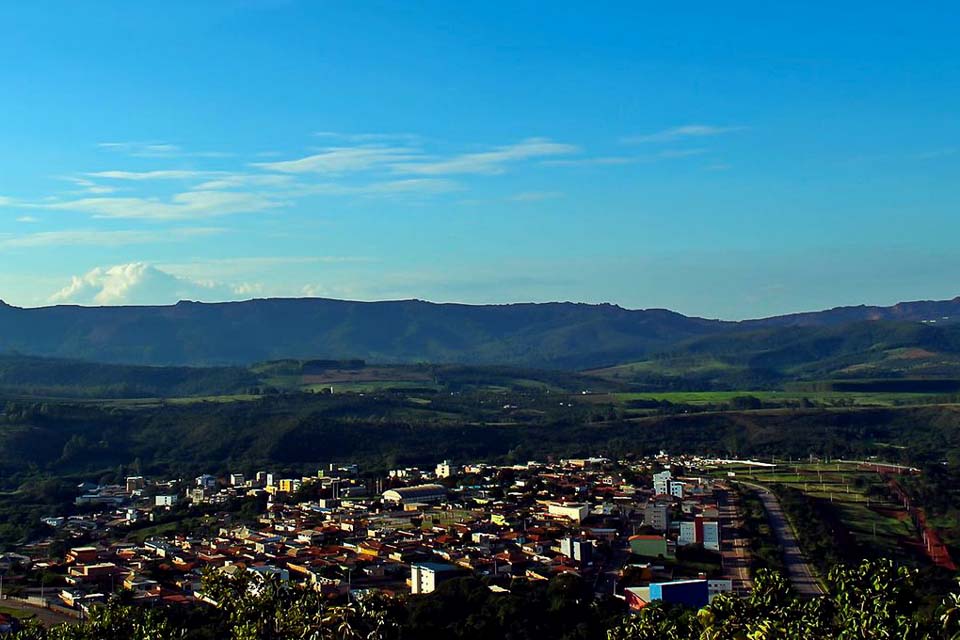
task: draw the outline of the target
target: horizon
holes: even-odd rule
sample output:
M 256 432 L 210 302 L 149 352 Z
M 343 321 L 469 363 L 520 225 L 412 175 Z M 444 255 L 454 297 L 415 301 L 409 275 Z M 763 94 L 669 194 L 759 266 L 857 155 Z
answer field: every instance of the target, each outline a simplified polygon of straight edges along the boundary
M 953 42 L 957 24 L 943 8 L 860 2 L 799 9 L 754 2 L 738 6 L 643 7 L 619 3 L 593 12 L 571 4 L 499 3 L 469 7 L 430 1 L 414 7 L 379 3 L 323 6 L 295 0 L 241 0 L 210 4 L 105 1 L 92 8 L 53 0 L 0 7 L 0 51 L 19 62 L 0 71 L 6 94 L 0 115 L 0 298 L 23 308 L 73 303 L 87 306 L 166 305 L 186 298 L 210 302 L 276 297 L 454 300 L 465 305 L 570 300 L 672 310 L 689 316 L 738 320 L 846 306 L 954 298 L 960 258 L 952 239 L 960 230 L 956 184 L 960 184 L 960 124 L 951 107 L 960 101 L 960 52 Z
M 902 300 L 888 304 L 860 303 L 847 304 L 818 309 L 804 309 L 773 315 L 736 318 L 711 317 L 686 314 L 676 310 L 663 307 L 629 307 L 611 301 L 595 302 L 587 302 L 571 300 L 520 301 L 506 302 L 475 302 L 439 301 L 420 298 L 404 298 L 371 300 L 312 296 L 277 296 L 244 298 L 229 300 L 210 301 L 182 299 L 172 303 L 154 304 L 124 304 L 104 305 L 73 303 L 61 303 L 37 306 L 23 306 L 11 304 L 0 296 L 0 305 L 22 310 L 37 310 L 61 307 L 75 307 L 84 309 L 125 308 L 169 308 L 184 304 L 215 305 L 252 303 L 262 301 L 319 301 L 366 304 L 417 303 L 439 306 L 459 306 L 476 307 L 542 305 L 581 305 L 598 307 L 609 306 L 632 312 L 642 312 L 663 311 L 677 314 L 693 319 L 732 323 L 746 322 L 798 315 L 813 314 L 843 309 L 871 308 L 884 309 L 905 305 L 929 303 L 946 303 L 960 301 L 960 294 L 942 299 L 924 299 Z

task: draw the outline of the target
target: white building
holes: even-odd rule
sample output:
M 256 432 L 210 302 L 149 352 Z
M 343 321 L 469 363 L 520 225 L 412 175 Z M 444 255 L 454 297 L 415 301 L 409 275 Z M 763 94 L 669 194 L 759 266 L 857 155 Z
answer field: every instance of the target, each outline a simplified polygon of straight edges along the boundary
M 550 503 L 548 506 L 548 514 L 566 518 L 578 523 L 585 519 L 589 514 L 589 505 L 585 503 L 569 503 Z
M 411 593 L 415 595 L 418 594 L 425 594 L 433 592 L 439 584 L 446 580 L 460 575 L 461 571 L 455 566 L 442 563 L 421 563 L 411 565 Z
M 392 489 L 383 492 L 382 497 L 385 502 L 397 504 L 422 503 L 438 502 L 444 500 L 447 494 L 447 489 L 441 485 L 435 484 L 422 485 Z
M 171 494 L 169 495 L 159 495 L 155 496 L 155 505 L 162 507 L 171 507 L 177 504 L 180 498 L 176 495 Z
M 686 546 L 698 543 L 696 532 L 696 523 L 689 521 L 682 521 L 680 524 L 680 532 L 677 542 L 678 546 Z
M 217 485 L 217 478 L 214 476 L 208 474 L 204 474 L 196 478 L 196 485 L 204 489 L 215 489 Z
M 653 483 L 654 493 L 658 495 L 670 495 L 670 483 L 672 476 L 670 470 L 666 470 L 653 475 Z
M 435 473 L 436 477 L 441 478 L 448 478 L 458 474 L 459 470 L 457 466 L 451 465 L 449 461 L 445 460 L 436 466 Z
M 677 481 L 672 481 L 672 479 L 669 483 L 669 494 L 674 497 L 682 499 L 684 496 L 684 483 Z
M 239 486 L 244 484 L 244 475 L 241 473 L 231 473 L 229 476 L 229 484 L 232 486 Z
M 709 599 L 712 601 L 715 596 L 724 593 L 730 593 L 733 589 L 732 580 L 728 579 L 712 579 L 708 581 L 708 589 Z
M 705 521 L 703 524 L 703 539 L 702 541 L 704 548 L 712 551 L 719 552 L 720 550 L 720 530 L 719 523 L 715 521 Z

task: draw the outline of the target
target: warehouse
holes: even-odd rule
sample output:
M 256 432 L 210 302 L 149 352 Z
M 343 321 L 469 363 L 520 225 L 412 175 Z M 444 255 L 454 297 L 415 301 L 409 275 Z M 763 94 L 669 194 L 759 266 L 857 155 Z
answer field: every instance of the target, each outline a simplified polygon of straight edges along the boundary
M 383 492 L 382 497 L 385 502 L 397 504 L 428 503 L 443 501 L 447 494 L 447 489 L 441 485 L 434 484 L 421 485 L 391 489 Z

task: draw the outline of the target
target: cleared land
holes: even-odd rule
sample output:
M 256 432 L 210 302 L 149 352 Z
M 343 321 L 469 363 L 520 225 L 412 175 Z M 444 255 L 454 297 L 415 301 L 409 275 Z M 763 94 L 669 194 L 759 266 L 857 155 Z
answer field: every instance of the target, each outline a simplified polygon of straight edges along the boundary
M 860 465 L 849 463 L 781 463 L 775 468 L 762 468 L 742 466 L 725 467 L 724 471 L 736 473 L 735 479 L 753 482 L 765 486 L 778 484 L 799 490 L 809 496 L 829 501 L 846 530 L 856 541 L 885 555 L 903 557 L 909 555 L 919 542 L 906 511 L 901 506 L 887 497 L 882 476 L 873 471 L 864 469 Z

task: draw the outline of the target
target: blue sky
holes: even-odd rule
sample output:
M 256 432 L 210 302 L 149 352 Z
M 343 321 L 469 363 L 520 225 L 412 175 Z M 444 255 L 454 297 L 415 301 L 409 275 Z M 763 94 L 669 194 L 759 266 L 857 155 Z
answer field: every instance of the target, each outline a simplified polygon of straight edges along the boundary
M 564 300 L 616 303 L 631 308 L 667 307 L 689 314 L 735 319 L 840 305 L 960 295 L 960 44 L 960 13 L 948 3 L 845 2 L 665 3 L 172 1 L 104 2 L 38 2 L 0 4 L 0 297 L 12 304 L 168 304 L 181 298 L 211 300 L 310 295 L 359 299 L 415 298 L 473 303 Z

